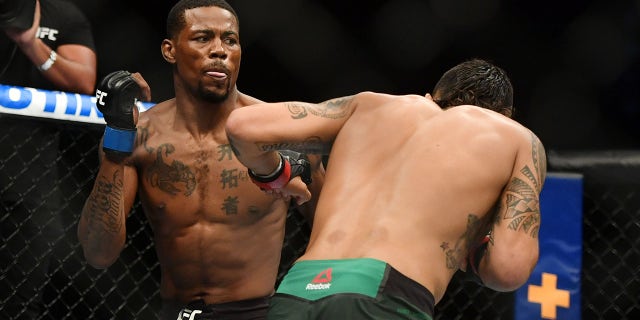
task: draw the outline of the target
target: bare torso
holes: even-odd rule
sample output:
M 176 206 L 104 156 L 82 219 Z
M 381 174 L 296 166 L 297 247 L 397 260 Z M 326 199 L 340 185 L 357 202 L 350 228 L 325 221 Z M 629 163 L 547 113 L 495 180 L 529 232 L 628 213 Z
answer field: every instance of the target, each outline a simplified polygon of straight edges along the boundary
M 202 297 L 207 303 L 217 303 L 261 297 L 272 294 L 279 265 L 287 207 L 283 200 L 275 200 L 261 192 L 248 178 L 246 168 L 238 162 L 230 148 L 222 125 L 215 127 L 207 134 L 197 138 L 176 124 L 176 100 L 168 100 L 143 113 L 138 124 L 138 143 L 133 155 L 138 178 L 138 194 L 154 234 L 154 241 L 161 268 L 161 295 L 163 299 L 185 303 Z M 215 119 L 223 124 L 225 119 Z
M 457 107 L 443 113 L 437 105 L 420 96 L 393 97 L 384 95 L 373 95 L 367 105 L 378 105 L 375 111 L 361 112 L 357 109 L 336 137 L 329 159 L 325 183 L 315 218 L 309 249 L 301 259 L 334 259 L 368 257 L 382 260 L 423 285 L 433 293 L 437 302 L 441 299 L 452 276 L 458 269 L 467 253 L 467 239 L 473 221 L 486 218 L 512 173 L 518 144 L 502 137 L 496 130 L 511 130 L 512 120 L 493 112 L 476 108 Z M 448 117 L 447 113 L 467 113 L 462 117 Z M 463 141 L 466 148 L 458 147 Z

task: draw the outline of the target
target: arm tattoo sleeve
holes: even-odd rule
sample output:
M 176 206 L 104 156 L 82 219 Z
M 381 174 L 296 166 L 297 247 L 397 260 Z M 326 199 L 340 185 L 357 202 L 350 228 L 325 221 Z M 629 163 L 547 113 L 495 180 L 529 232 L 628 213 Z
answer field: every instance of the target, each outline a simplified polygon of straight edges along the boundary
M 348 117 L 352 109 L 350 102 L 352 101 L 352 96 L 329 100 L 318 104 L 305 103 L 303 102 L 288 102 L 286 104 L 293 119 L 301 119 L 306 117 L 310 114 L 319 117 L 333 119 L 339 119 Z
M 531 131 L 532 153 L 532 157 L 533 163 L 536 173 L 536 185 L 538 192 L 540 192 L 546 176 L 547 166 L 546 157 L 546 153 L 542 144 L 536 136 Z
M 533 170 L 527 164 L 519 171 L 525 178 L 514 177 L 508 185 L 506 189 L 506 210 L 504 219 L 509 221 L 508 227 L 513 230 L 522 231 L 537 239 L 540 225 L 540 208 L 539 197 L 546 174 L 546 157 L 544 149 L 538 138 L 532 132 L 531 146 Z
M 111 178 L 103 176 L 98 177 L 96 189 L 90 196 L 88 206 L 90 210 L 86 218 L 90 232 L 102 236 L 102 235 L 111 236 L 117 234 L 122 228 L 119 206 L 123 196 L 123 189 L 122 172 L 117 170 Z
M 289 142 L 267 143 L 256 143 L 257 148 L 261 151 L 291 150 L 302 153 L 311 154 L 321 154 L 328 153 L 331 148 L 332 142 L 326 142 L 322 141 L 318 136 L 314 136 L 306 139 L 302 142 Z

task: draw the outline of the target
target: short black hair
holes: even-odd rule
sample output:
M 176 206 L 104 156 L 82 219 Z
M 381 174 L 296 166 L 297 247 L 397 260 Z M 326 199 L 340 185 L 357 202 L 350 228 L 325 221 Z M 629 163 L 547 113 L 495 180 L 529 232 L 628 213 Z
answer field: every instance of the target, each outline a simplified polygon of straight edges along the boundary
M 226 10 L 232 13 L 235 18 L 239 29 L 239 20 L 235 11 L 231 5 L 224 0 L 181 0 L 175 4 L 169 12 L 167 19 L 166 30 L 167 36 L 169 39 L 173 39 L 185 25 L 185 11 L 194 8 L 215 6 Z
M 513 115 L 513 87 L 511 82 L 505 71 L 501 68 L 483 59 L 474 58 L 463 62 L 446 71 L 434 87 L 433 94 L 435 102 L 439 104 L 441 108 L 446 108 L 465 104 L 474 105 L 501 113 L 509 117 Z

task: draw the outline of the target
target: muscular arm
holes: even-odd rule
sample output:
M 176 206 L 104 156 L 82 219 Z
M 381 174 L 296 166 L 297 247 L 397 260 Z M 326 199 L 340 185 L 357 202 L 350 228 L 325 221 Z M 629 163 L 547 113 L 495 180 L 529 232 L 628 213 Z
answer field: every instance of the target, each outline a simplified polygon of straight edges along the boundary
M 541 221 L 540 216 L 540 195 L 546 175 L 546 155 L 540 140 L 531 132 L 529 141 L 523 143 L 519 151 L 512 175 L 501 196 L 495 222 L 492 228 L 491 236 L 492 240 L 488 244 L 486 253 L 480 262 L 479 269 L 479 275 L 486 286 L 498 291 L 512 291 L 520 287 L 527 281 L 537 262 L 539 253 L 538 233 Z
M 79 93 L 93 95 L 95 87 L 97 74 L 97 61 L 95 52 L 88 47 L 76 44 L 66 44 L 58 47 L 56 52 L 57 56 L 55 62 L 50 69 L 42 72 L 44 77 L 54 84 L 61 90 Z M 31 28 L 23 31 L 12 29 L 5 30 L 6 35 L 13 40 L 34 65 L 39 66 L 43 64 L 49 59 L 52 49 L 40 39 L 35 36 L 40 22 L 40 6 L 36 5 L 34 20 Z
M 233 111 L 228 118 L 226 125 L 227 134 L 234 151 L 241 162 L 257 174 L 265 175 L 273 171 L 278 166 L 279 158 L 275 151 L 281 149 L 287 149 L 309 154 L 327 154 L 337 134 L 352 113 L 355 106 L 354 97 L 346 97 L 331 100 L 317 104 L 298 102 L 272 103 L 255 105 L 250 108 L 240 108 Z
M 81 45 L 73 45 L 69 44 L 58 47 L 57 52 L 57 59 L 53 66 L 48 70 L 44 72 L 44 76 L 62 90 L 90 95 L 94 94 L 97 73 L 96 70 L 96 53 L 89 48 Z M 38 65 L 39 59 L 34 56 L 31 60 Z M 46 48 L 40 51 L 48 52 Z M 48 56 L 41 62 L 44 63 Z M 43 42 L 41 46 L 46 47 Z
M 106 268 L 117 259 L 124 245 L 126 234 L 126 220 L 136 196 L 138 184 L 137 172 L 133 162 L 136 141 L 140 145 L 145 140 L 144 135 L 136 140 L 136 134 L 139 113 L 135 103 L 136 99 L 149 101 L 151 97 L 150 87 L 139 73 L 131 73 L 121 70 L 110 73 L 100 83 L 98 90 L 100 96 L 97 100 L 97 107 L 103 114 L 107 126 L 100 145 L 100 167 L 92 191 L 83 208 L 78 227 L 78 237 L 83 249 L 85 257 L 91 265 L 97 268 Z
M 133 167 L 125 165 L 124 161 L 116 161 L 108 159 L 102 152 L 101 164 L 92 190 L 82 210 L 77 232 L 79 241 L 82 247 L 84 255 L 90 265 L 98 269 L 107 268 L 118 258 L 126 240 L 126 219 L 135 199 L 137 187 L 137 173 Z

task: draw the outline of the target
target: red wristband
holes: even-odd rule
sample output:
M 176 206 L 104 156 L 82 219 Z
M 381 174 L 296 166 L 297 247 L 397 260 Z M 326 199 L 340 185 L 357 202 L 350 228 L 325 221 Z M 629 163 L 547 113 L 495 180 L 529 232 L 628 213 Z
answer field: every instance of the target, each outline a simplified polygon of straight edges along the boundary
M 253 183 L 255 184 L 263 190 L 279 189 L 285 186 L 289 181 L 291 177 L 291 165 L 288 160 L 282 159 L 283 163 L 283 166 L 279 174 L 271 179 L 267 180 L 255 175 L 250 169 L 249 171 L 249 175 Z

